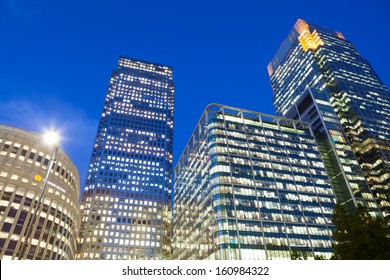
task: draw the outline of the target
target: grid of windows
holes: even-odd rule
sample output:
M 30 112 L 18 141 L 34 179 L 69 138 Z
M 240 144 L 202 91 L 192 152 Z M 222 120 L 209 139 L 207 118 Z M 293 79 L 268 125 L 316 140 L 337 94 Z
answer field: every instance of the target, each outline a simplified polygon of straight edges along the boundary
M 38 198 L 42 182 L 38 182 L 34 179 L 37 174 L 42 177 L 46 174 L 50 159 L 50 149 L 44 145 L 40 135 L 19 129 L 0 125 L 0 259 L 19 259 L 18 255 L 27 230 L 28 221 L 32 221 L 32 215 L 39 215 L 32 233 L 33 237 L 27 245 L 27 259 L 73 259 L 76 253 L 76 244 L 80 223 L 80 213 L 78 200 L 79 196 L 79 176 L 77 170 L 69 158 L 63 151 L 59 151 L 49 179 L 45 195 L 38 213 L 33 212 L 36 203 Z
M 317 144 L 306 123 L 284 119 L 220 105 L 209 105 L 203 115 L 175 169 L 175 185 L 173 257 L 179 259 L 289 259 L 292 250 L 298 250 L 305 258 L 312 259 L 316 255 L 331 256 L 331 238 L 333 227 L 331 220 L 335 199 Z
M 106 97 L 93 150 L 82 200 L 82 229 L 80 237 L 80 251 L 77 258 L 84 259 L 162 259 L 170 257 L 171 206 L 173 121 L 174 91 L 171 67 L 120 57 L 117 69 L 113 72 Z
M 291 108 L 296 103 L 306 86 L 325 91 L 333 108 L 336 113 L 369 185 L 385 218 L 390 215 L 390 126 L 390 93 L 367 61 L 362 58 L 354 46 L 339 32 L 298 20 L 294 27 L 268 67 L 269 73 L 274 94 L 273 100 L 277 113 L 285 116 Z
M 349 210 L 353 211 L 359 203 L 367 207 L 372 215 L 380 216 L 380 211 L 372 193 L 364 177 L 364 175 L 343 130 L 340 122 L 325 92 L 307 87 L 295 104 L 291 108 L 286 115 L 289 117 L 298 118 L 303 121 L 310 123 L 324 160 L 326 169 L 331 180 L 331 183 L 335 193 L 337 201 L 346 206 Z

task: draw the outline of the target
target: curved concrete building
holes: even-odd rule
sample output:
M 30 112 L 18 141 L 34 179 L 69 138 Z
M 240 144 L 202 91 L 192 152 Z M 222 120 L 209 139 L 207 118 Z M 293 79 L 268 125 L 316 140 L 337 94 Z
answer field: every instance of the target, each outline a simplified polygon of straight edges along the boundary
M 31 215 L 35 215 L 33 208 L 37 202 L 42 183 L 40 179 L 45 177 L 51 156 L 53 148 L 45 144 L 40 134 L 0 124 L 0 259 L 21 259 L 20 253 L 24 240 L 23 236 L 28 232 L 27 225 L 34 220 Z M 56 160 L 52 169 L 44 195 L 38 211 L 39 215 L 35 220 L 31 236 L 28 241 L 25 259 L 53 259 L 57 260 L 68 259 L 73 259 L 75 254 L 80 223 L 79 196 L 80 191 L 79 175 L 78 171 L 67 154 L 60 149 L 57 154 Z

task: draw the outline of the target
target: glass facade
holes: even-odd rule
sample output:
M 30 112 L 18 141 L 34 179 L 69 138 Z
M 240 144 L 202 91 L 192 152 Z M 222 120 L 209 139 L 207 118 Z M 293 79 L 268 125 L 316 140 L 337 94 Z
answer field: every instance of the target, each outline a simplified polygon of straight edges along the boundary
M 272 259 L 290 259 L 292 252 L 296 251 L 306 259 L 313 259 L 316 254 L 330 257 L 333 226 L 331 222 L 332 213 L 336 199 L 326 172 L 325 167 L 313 134 L 307 123 L 253 112 L 221 105 L 209 105 L 204 113 L 180 159 L 175 169 L 174 200 L 173 259 L 249 260 Z
M 78 259 L 163 259 L 170 258 L 171 251 L 172 179 L 173 121 L 174 115 L 174 87 L 172 77 L 172 67 L 121 57 L 116 70 L 112 74 L 97 132 L 82 200 L 82 221 Z
M 310 123 L 325 163 L 326 168 L 338 202 L 344 204 L 348 209 L 352 211 L 360 204 L 365 205 L 373 215 L 380 216 L 380 211 L 352 149 L 344 132 L 341 124 L 325 92 L 307 87 L 302 93 L 300 97 L 285 116 L 304 121 Z
M 77 238 L 80 226 L 80 216 L 79 201 L 80 187 L 78 171 L 68 156 L 60 149 L 57 154 L 55 162 L 48 180 L 44 195 L 38 207 L 38 212 L 35 212 L 35 206 L 38 202 L 42 184 L 41 178 L 45 177 L 52 156 L 53 148 L 45 144 L 42 136 L 36 133 L 0 124 L 0 259 L 66 260 L 74 259 L 77 247 Z M 34 222 L 32 232 L 28 235 L 29 224 Z M 24 243 L 26 250 L 22 250 Z
M 300 18 L 268 66 L 268 70 L 274 94 L 273 99 L 276 110 L 279 115 L 288 116 L 290 110 L 302 96 L 307 86 L 311 88 L 325 93 L 338 118 L 344 132 L 355 156 L 350 158 L 351 162 L 357 159 L 367 182 L 384 216 L 389 216 L 390 212 L 390 127 L 386 124 L 390 123 L 390 95 L 387 89 L 368 62 L 358 52 L 351 42 L 346 40 L 342 33 L 319 26 L 310 24 Z

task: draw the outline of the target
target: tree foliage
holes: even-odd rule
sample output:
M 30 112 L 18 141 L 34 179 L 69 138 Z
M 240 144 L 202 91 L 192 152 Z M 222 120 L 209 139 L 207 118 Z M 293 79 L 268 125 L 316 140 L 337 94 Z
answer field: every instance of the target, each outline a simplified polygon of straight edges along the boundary
M 359 206 L 353 214 L 349 213 L 341 205 L 336 205 L 333 217 L 333 222 L 336 227 L 336 229 L 333 235 L 335 241 L 333 245 L 334 255 L 332 259 L 357 260 L 369 260 L 390 259 L 390 226 L 388 222 L 381 218 L 377 217 L 372 217 L 368 212 L 367 207 Z
M 303 259 L 296 249 L 292 249 L 291 254 L 291 260 L 301 260 Z

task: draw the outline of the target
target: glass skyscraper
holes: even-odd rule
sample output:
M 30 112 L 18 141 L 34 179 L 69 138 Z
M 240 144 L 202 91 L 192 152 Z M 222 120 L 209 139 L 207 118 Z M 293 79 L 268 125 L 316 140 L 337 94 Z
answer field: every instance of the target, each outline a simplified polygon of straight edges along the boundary
M 353 201 L 355 205 L 359 201 L 375 211 L 370 194 L 365 186 L 367 182 L 384 216 L 389 218 L 390 212 L 390 125 L 390 93 L 375 72 L 366 59 L 361 56 L 351 42 L 346 39 L 342 33 L 309 23 L 303 20 L 299 19 L 268 66 L 268 70 L 274 94 L 273 100 L 277 113 L 282 116 L 299 119 L 303 116 L 315 126 L 315 115 L 320 115 L 318 133 L 325 128 L 322 139 L 329 144 L 333 143 L 336 138 L 345 142 L 345 150 L 334 151 L 329 161 L 336 169 L 328 171 L 331 177 L 339 176 L 332 180 L 332 184 L 339 193 L 338 198 L 345 197 L 339 202 L 348 203 Z M 328 109 L 323 110 L 317 106 L 324 102 Z M 336 113 L 338 120 L 327 121 L 328 117 L 332 118 Z M 366 181 L 360 180 L 359 173 L 363 173 Z M 308 106 L 315 104 L 309 116 Z M 355 159 L 359 163 L 361 171 L 354 165 Z M 329 154 L 322 149 L 324 158 Z M 323 96 L 319 99 L 313 98 L 313 91 L 315 96 Z M 352 170 L 357 176 L 349 174 Z M 332 135 L 333 131 L 338 131 L 336 135 Z M 328 126 L 332 122 L 333 128 Z M 359 182 L 352 182 L 357 178 Z M 305 100 L 304 96 L 310 96 Z M 354 154 L 350 153 L 351 148 Z
M 247 260 L 274 259 L 291 259 L 291 253 L 296 252 L 306 259 L 313 259 L 317 254 L 330 258 L 333 226 L 331 220 L 336 199 L 325 169 L 324 163 L 312 131 L 307 123 L 216 104 L 207 107 L 175 168 L 174 201 L 173 259 Z
M 325 92 L 313 88 L 307 87 L 302 93 L 300 97 L 286 114 L 287 117 L 301 120 L 311 124 L 311 128 L 314 134 L 324 160 L 326 168 L 338 202 L 344 204 L 349 210 L 353 211 L 359 203 L 366 206 L 373 215 L 380 215 L 380 211 L 372 193 L 366 181 L 363 173 L 344 132 L 341 124 Z
M 171 236 L 172 168 L 174 103 L 174 86 L 172 76 L 172 67 L 121 57 L 111 78 L 97 132 L 82 200 L 82 221 L 78 259 L 163 259 L 170 258 L 171 249 L 170 240 Z

